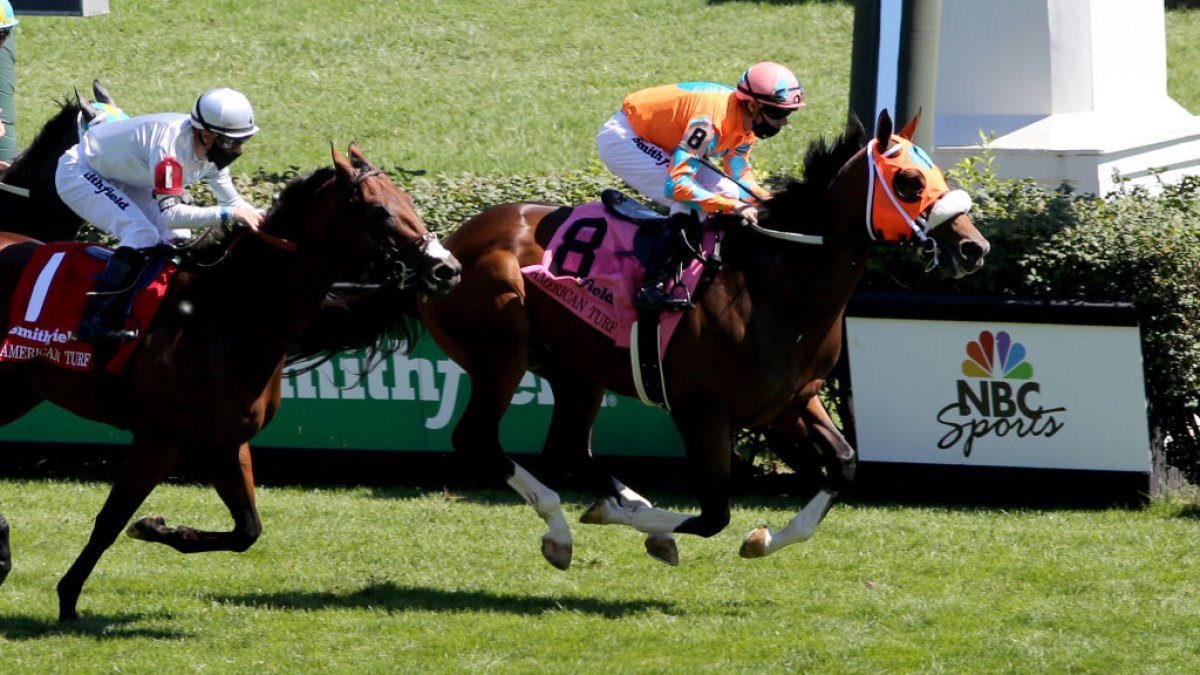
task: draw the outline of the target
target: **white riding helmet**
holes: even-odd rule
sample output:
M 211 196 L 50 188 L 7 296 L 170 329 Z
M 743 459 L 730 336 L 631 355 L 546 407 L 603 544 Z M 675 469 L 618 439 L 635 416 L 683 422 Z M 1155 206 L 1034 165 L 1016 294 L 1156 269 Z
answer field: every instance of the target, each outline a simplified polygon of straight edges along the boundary
M 222 87 L 208 90 L 198 98 L 191 114 L 192 121 L 197 125 L 212 132 L 231 138 L 238 139 L 248 138 L 259 132 L 259 127 L 255 124 L 253 110 L 248 99 L 241 93 L 229 88 Z

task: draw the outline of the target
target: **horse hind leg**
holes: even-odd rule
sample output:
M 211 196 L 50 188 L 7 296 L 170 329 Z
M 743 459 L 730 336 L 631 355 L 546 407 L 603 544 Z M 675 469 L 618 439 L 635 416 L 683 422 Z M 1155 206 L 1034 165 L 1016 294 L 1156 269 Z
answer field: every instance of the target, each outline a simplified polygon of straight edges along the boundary
M 695 474 L 701 509 L 700 515 L 677 513 L 653 507 L 648 501 L 622 485 L 622 499 L 607 498 L 597 501 L 584 516 L 584 522 L 628 525 L 648 535 L 646 545 L 648 554 L 671 564 L 677 564 L 678 556 L 671 533 L 682 533 L 708 537 L 722 531 L 729 522 L 729 493 L 730 457 L 732 438 L 722 416 L 698 412 L 684 416 L 677 407 L 674 414 Z
M 260 538 L 262 528 L 261 521 L 256 508 L 250 450 L 248 443 L 242 443 L 235 453 L 222 453 L 212 471 L 212 483 L 234 520 L 234 528 L 228 532 L 210 532 L 183 526 L 168 527 L 163 516 L 146 516 L 127 527 L 126 534 L 132 538 L 167 545 L 182 553 L 221 551 L 245 552 Z
M 600 467 L 591 452 L 591 434 L 604 394 L 603 387 L 558 362 L 541 367 L 538 371 L 550 384 L 554 397 L 554 408 L 543 451 L 556 465 L 579 481 L 596 497 L 596 501 L 581 517 L 580 522 L 587 524 L 603 524 L 603 513 L 606 499 L 618 506 L 624 503 L 641 508 L 654 508 L 650 501 L 622 483 Z M 653 558 L 673 566 L 679 563 L 677 546 L 673 534 L 669 533 L 648 533 L 645 543 L 646 552 Z
M 801 510 L 785 527 L 776 532 L 766 527 L 759 527 L 749 533 L 743 541 L 739 554 L 743 558 L 763 557 L 789 545 L 806 541 L 814 535 L 819 525 L 830 510 L 839 491 L 852 484 L 857 462 L 857 453 L 833 423 L 818 396 L 813 396 L 788 424 L 795 444 L 811 451 L 802 453 L 798 447 L 783 459 L 799 472 L 817 469 L 824 478 L 815 493 Z M 813 466 L 824 461 L 824 467 Z
M 551 565 L 561 570 L 569 568 L 573 553 L 573 541 L 570 528 L 563 513 L 560 496 L 505 454 L 499 438 L 500 422 L 525 372 L 525 353 L 520 340 L 506 350 L 502 345 L 503 338 L 495 336 L 489 350 L 482 350 L 474 354 L 474 363 L 480 364 L 471 374 L 472 391 L 467 405 L 452 434 L 453 445 L 462 457 L 473 459 L 488 477 L 502 480 L 520 495 L 548 525 L 548 531 L 542 535 L 542 555 Z

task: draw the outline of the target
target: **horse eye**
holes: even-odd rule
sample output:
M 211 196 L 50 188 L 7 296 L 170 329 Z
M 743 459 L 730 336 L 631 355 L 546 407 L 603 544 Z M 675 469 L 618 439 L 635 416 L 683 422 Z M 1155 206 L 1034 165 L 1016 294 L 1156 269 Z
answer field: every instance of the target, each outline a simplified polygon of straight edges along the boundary
M 391 219 L 392 215 L 390 210 L 384 206 L 380 205 L 373 205 L 368 210 L 369 219 L 377 223 L 386 223 Z
M 896 174 L 893 180 L 893 188 L 897 197 L 903 201 L 910 202 L 915 202 L 919 201 L 924 190 L 925 184 L 924 178 L 920 171 L 913 169 L 904 169 Z

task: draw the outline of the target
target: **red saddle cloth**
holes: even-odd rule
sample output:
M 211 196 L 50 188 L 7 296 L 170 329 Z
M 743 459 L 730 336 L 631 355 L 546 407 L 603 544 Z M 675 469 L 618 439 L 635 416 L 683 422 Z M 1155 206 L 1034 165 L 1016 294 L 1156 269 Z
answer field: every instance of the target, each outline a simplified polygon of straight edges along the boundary
M 589 325 L 608 336 L 619 347 L 630 347 L 632 325 L 638 316 L 632 301 L 646 273 L 633 252 L 637 226 L 609 213 L 601 202 L 579 205 L 557 230 L 546 248 L 541 263 L 521 268 L 527 283 L 535 284 Z M 674 311 L 661 313 L 660 355 L 664 352 L 684 312 Z M 703 271 L 703 263 L 693 259 L 683 271 L 682 283 L 690 293 L 694 292 Z M 706 253 L 713 251 L 716 234 L 705 226 L 701 249 Z
M 102 248 L 93 244 L 59 241 L 39 247 L 23 271 L 11 302 L 8 331 L 0 347 L 0 361 L 27 361 L 40 359 L 66 369 L 85 371 L 93 369 L 93 344 L 75 339 L 74 331 L 79 326 L 88 301 L 87 295 L 105 266 L 105 259 L 95 255 Z M 112 373 L 120 373 L 161 303 L 176 266 L 168 261 L 149 284 L 136 293 L 131 314 L 139 329 L 139 338 L 121 344 L 105 368 Z

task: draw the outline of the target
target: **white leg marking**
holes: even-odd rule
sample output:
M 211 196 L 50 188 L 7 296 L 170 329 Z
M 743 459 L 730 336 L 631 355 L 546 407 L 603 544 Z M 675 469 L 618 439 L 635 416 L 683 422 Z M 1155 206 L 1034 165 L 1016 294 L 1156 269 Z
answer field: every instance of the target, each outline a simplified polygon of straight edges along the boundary
M 617 524 L 630 526 L 646 534 L 659 535 L 672 533 L 680 524 L 692 516 L 685 514 L 679 514 L 658 509 L 652 506 L 650 502 L 626 486 L 620 485 L 619 491 L 624 503 L 618 503 L 617 499 L 609 497 L 596 501 L 591 510 L 598 518 L 589 522 L 601 524 Z
M 618 481 L 619 492 L 623 499 L 632 504 L 636 504 L 645 509 L 653 509 L 652 503 L 638 493 Z M 664 541 L 674 541 L 673 533 L 669 532 L 667 533 L 650 533 L 647 539 L 658 539 Z
M 812 537 L 835 496 L 834 492 L 822 489 L 808 503 L 784 528 L 778 531 L 774 531 L 767 528 L 760 528 L 749 535 L 748 539 L 760 530 L 765 530 L 765 535 L 759 555 L 766 555 L 792 544 L 802 542 Z
M 548 525 L 549 531 L 546 536 L 559 544 L 570 546 L 572 541 L 570 529 L 561 508 L 561 500 L 558 494 L 544 485 L 522 467 L 514 462 L 514 475 L 507 480 L 508 485 L 521 495 L 524 499 Z

